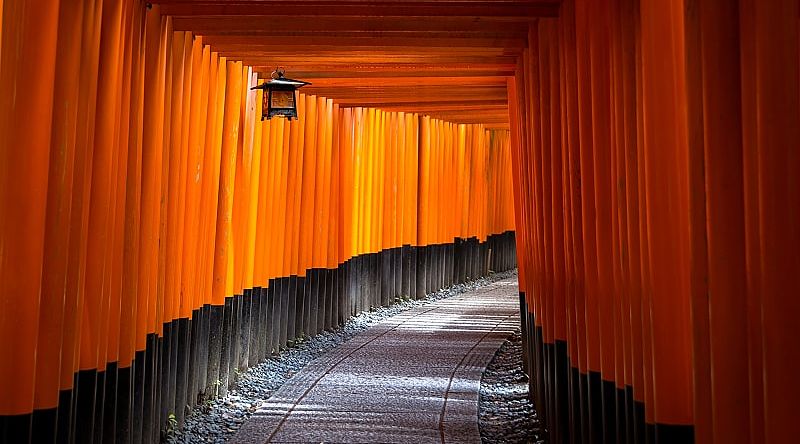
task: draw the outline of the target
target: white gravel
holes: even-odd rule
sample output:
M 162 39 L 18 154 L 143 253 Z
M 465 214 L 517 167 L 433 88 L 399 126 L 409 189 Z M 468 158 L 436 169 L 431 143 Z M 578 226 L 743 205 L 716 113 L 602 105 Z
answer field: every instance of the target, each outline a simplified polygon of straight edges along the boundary
M 482 442 L 486 444 L 517 443 L 545 443 L 540 422 L 533 405 L 529 400 L 528 376 L 522 371 L 522 339 L 518 329 L 499 349 L 485 371 L 481 381 L 479 408 L 479 423 Z

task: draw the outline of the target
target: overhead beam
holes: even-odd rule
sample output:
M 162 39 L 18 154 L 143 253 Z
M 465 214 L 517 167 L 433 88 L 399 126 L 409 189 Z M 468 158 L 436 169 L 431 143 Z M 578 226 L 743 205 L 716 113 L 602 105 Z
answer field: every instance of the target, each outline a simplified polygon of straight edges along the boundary
M 422 48 L 403 46 L 390 46 L 368 47 L 330 45 L 291 45 L 234 44 L 214 42 L 204 38 L 203 42 L 211 45 L 213 51 L 220 53 L 242 53 L 259 51 L 262 55 L 273 57 L 296 57 L 298 53 L 308 57 L 327 56 L 347 56 L 380 57 L 386 60 L 391 60 L 395 57 L 413 54 L 430 57 L 450 57 L 457 56 L 488 57 L 518 57 L 521 53 L 521 49 L 516 49 L 497 47 L 437 47 L 427 46 Z
M 241 59 L 246 63 L 252 66 L 259 72 L 271 73 L 277 65 L 285 67 L 287 72 L 291 74 L 291 78 L 312 78 L 314 77 L 301 75 L 304 72 L 327 73 L 317 77 L 336 77 L 335 73 L 349 71 L 352 78 L 354 72 L 364 77 L 368 77 L 377 73 L 382 73 L 386 76 L 396 76 L 401 72 L 409 76 L 433 76 L 438 75 L 453 76 L 476 75 L 490 71 L 495 72 L 502 76 L 514 75 L 515 65 L 502 64 L 487 66 L 483 66 L 471 64 L 455 64 L 445 65 L 423 64 L 337 64 L 315 65 L 308 63 L 296 65 L 278 59 L 257 61 L 253 60 Z
M 234 56 L 249 66 L 274 66 L 278 65 L 295 69 L 311 68 L 322 70 L 329 69 L 340 70 L 384 70 L 389 69 L 398 72 L 406 70 L 471 69 L 492 67 L 497 68 L 510 68 L 516 66 L 514 58 L 504 57 L 488 57 L 484 58 L 467 56 L 443 57 L 397 56 L 390 59 L 363 57 L 343 57 L 331 56 L 310 58 L 299 55 L 292 57 L 279 57 L 246 53 L 232 53 L 220 52 L 221 56 L 229 57 Z
M 523 49 L 528 46 L 524 38 L 465 36 L 455 36 L 451 34 L 443 34 L 437 37 L 429 36 L 421 37 L 397 35 L 368 36 L 358 35 L 259 35 L 242 36 L 238 35 L 206 35 L 202 34 L 205 42 L 213 46 L 226 43 L 247 45 L 254 47 L 281 48 L 297 46 L 333 46 L 366 48 L 383 47 L 394 47 L 423 48 L 427 47 L 442 48 L 494 48 Z
M 474 111 L 497 112 L 508 112 L 508 107 L 507 103 L 497 104 L 486 104 L 489 102 L 483 102 L 468 104 L 460 102 L 443 102 L 434 104 L 425 103 L 417 104 L 409 103 L 401 105 L 383 105 L 381 108 L 388 111 L 396 111 L 413 112 L 423 114 L 428 114 L 436 112 L 458 111 L 467 112 Z
M 421 101 L 407 100 L 370 100 L 368 97 L 363 99 L 352 99 L 336 100 L 344 107 L 375 107 L 383 109 L 390 109 L 398 110 L 408 109 L 410 113 Z M 455 104 L 472 105 L 483 105 L 487 106 L 500 105 L 507 105 L 507 99 L 466 99 L 460 101 L 448 100 L 444 100 L 424 102 L 424 104 L 432 107 L 439 106 L 448 107 Z
M 423 19 L 419 17 L 402 18 L 394 17 L 324 17 L 304 15 L 302 13 L 284 16 L 272 15 L 255 15 L 233 16 L 229 15 L 203 16 L 172 16 L 174 30 L 190 30 L 203 34 L 230 35 L 246 35 L 263 33 L 272 34 L 282 34 L 298 32 L 346 32 L 379 33 L 401 32 L 405 33 L 446 32 L 470 32 L 478 34 L 503 34 L 517 36 L 526 35 L 531 18 L 523 17 L 500 19 L 496 18 L 450 17 L 427 17 Z
M 507 85 L 507 77 L 486 77 L 476 76 L 452 77 L 444 76 L 434 77 L 400 77 L 366 78 L 357 77 L 349 78 L 323 78 L 315 79 L 313 83 L 313 87 L 344 88 L 350 88 L 367 86 L 376 87 L 384 87 L 411 88 L 425 86 L 435 87 L 468 86 L 476 87 L 485 86 L 503 87 Z
M 368 16 L 397 17 L 478 17 L 482 18 L 515 17 L 557 17 L 559 8 L 559 0 L 477 1 L 418 1 L 414 0 L 404 1 L 374 1 L 366 2 L 354 0 L 279 0 L 227 1 L 155 0 L 161 7 L 162 14 L 177 16 L 206 15 L 274 15 L 283 16 L 299 14 L 316 17 L 323 16 L 351 16 L 355 17 Z
M 450 121 L 457 121 L 463 123 L 494 122 L 492 123 L 507 123 L 509 119 L 508 111 L 504 112 L 494 112 L 490 113 L 488 112 L 482 113 L 478 112 L 468 113 L 450 112 L 452 113 L 437 112 L 429 113 L 430 116 Z
M 465 87 L 459 86 L 444 88 L 427 86 L 412 88 L 388 88 L 382 87 L 376 88 L 362 87 L 340 88 L 315 87 L 310 86 L 303 89 L 303 93 L 320 95 L 335 98 L 353 98 L 366 97 L 377 99 L 402 100 L 434 102 L 449 100 L 470 99 L 507 99 L 507 92 L 505 87 Z
M 387 69 L 380 70 L 376 69 L 371 70 L 361 69 L 360 70 L 335 68 L 324 70 L 294 69 L 287 71 L 294 78 L 309 80 L 324 78 L 332 79 L 337 78 L 347 78 L 378 79 L 398 76 L 400 72 L 406 77 L 470 77 L 481 76 L 489 78 L 498 76 L 503 77 L 513 76 L 515 72 L 515 67 L 475 67 L 471 68 L 455 67 L 440 67 L 422 70 L 413 69 L 402 71 Z M 275 69 L 275 65 L 255 65 L 254 70 L 267 76 Z

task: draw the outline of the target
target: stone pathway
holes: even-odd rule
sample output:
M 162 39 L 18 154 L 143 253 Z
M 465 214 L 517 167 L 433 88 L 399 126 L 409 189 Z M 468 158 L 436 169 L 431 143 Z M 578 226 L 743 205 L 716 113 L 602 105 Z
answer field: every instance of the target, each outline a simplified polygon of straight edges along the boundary
M 270 442 L 283 443 L 315 442 L 360 443 L 459 443 L 480 442 L 478 423 L 478 400 L 481 376 L 496 351 L 518 325 L 518 292 L 515 278 L 495 282 L 480 289 L 412 309 L 382 321 L 312 362 L 281 387 L 239 430 L 229 442 L 250 444 Z

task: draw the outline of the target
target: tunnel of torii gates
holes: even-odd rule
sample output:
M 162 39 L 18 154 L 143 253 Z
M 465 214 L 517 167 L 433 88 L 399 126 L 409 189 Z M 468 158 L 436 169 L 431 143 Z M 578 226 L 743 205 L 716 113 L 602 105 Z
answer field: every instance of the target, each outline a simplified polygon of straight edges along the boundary
M 337 326 L 354 314 L 402 298 L 419 298 L 443 286 L 518 266 L 522 323 L 531 392 L 550 442 L 765 443 L 796 442 L 800 375 L 800 10 L 797 0 L 442 0 L 286 0 L 282 1 L 0 0 L 0 442 L 155 442 L 172 419 L 182 422 L 188 406 L 225 393 L 239 372 L 301 337 Z M 290 77 L 312 82 L 298 97 L 299 120 L 260 120 L 261 91 L 251 90 L 280 64 Z

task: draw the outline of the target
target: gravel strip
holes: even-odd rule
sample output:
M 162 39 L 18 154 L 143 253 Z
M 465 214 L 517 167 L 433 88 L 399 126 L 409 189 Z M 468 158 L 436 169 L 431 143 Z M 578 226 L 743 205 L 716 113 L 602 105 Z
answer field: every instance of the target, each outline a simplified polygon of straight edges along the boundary
M 301 342 L 238 375 L 236 385 L 231 389 L 226 397 L 208 401 L 204 404 L 197 407 L 186 417 L 184 427 L 170 433 L 166 441 L 170 443 L 225 443 L 258 408 L 265 401 L 290 378 L 307 364 L 376 323 L 409 309 L 480 288 L 493 282 L 518 275 L 516 269 L 505 272 L 498 273 L 463 284 L 458 284 L 431 294 L 426 299 L 400 301 L 388 307 L 381 307 L 358 315 L 352 318 L 341 327 L 333 331 L 325 332 Z
M 522 339 L 518 329 L 499 349 L 485 371 L 481 381 L 479 408 L 479 424 L 482 442 L 487 444 L 502 443 L 545 443 L 539 419 L 533 405 L 528 398 L 528 378 L 522 370 Z

